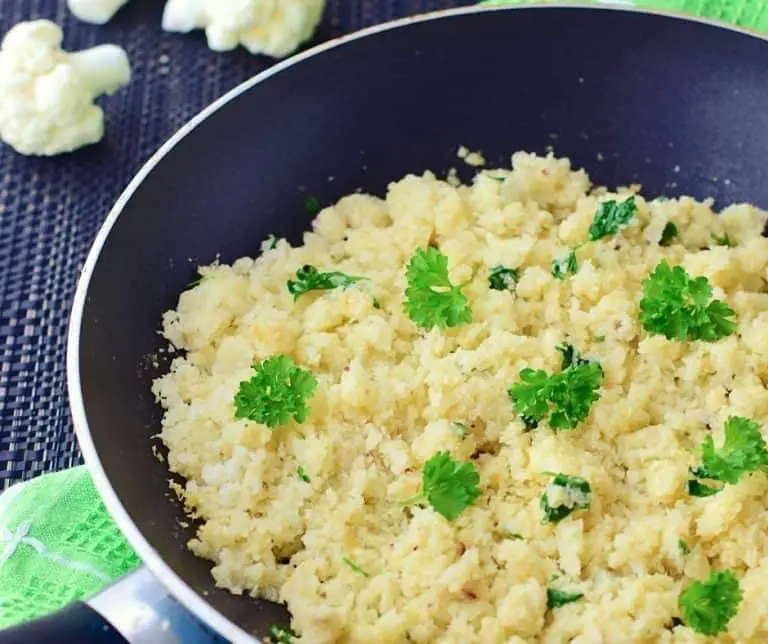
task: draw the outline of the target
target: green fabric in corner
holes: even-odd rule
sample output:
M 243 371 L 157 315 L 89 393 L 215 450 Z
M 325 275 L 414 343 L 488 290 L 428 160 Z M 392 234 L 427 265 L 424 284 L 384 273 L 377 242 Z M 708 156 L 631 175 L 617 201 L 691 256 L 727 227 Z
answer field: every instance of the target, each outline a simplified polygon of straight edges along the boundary
M 30 482 L 13 487 L 0 496 L 0 629 L 28 621 L 56 610 L 75 600 L 86 598 L 138 566 L 140 562 L 115 525 L 103 504 L 86 469 L 78 468 L 40 477 Z
M 760 32 L 768 33 L 768 1 L 764 0 L 617 0 L 611 2 L 601 2 L 601 0 L 572 0 L 570 4 L 587 4 L 628 5 L 644 8 L 664 10 L 688 14 L 722 21 L 734 24 L 744 28 Z M 480 4 L 498 5 L 511 4 L 569 4 L 569 0 L 488 0 Z

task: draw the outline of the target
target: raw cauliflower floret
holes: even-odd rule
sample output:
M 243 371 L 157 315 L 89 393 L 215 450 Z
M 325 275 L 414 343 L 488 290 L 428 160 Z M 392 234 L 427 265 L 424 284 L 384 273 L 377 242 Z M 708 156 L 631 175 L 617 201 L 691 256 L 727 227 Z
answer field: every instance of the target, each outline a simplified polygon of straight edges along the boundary
M 61 49 L 63 34 L 58 25 L 46 20 L 19 23 L 7 33 L 0 48 L 0 138 L 22 154 L 49 156 L 67 152 L 100 141 L 104 133 L 104 112 L 93 102 L 97 96 L 114 93 L 130 81 L 131 71 L 127 55 L 119 46 L 103 45 L 82 52 L 68 53 Z
M 322 17 L 325 0 L 168 0 L 163 17 L 163 27 L 166 31 L 186 33 L 196 29 L 205 29 L 209 47 L 215 51 L 229 51 L 241 45 L 252 53 L 281 58 L 291 53 L 312 36 Z
M 96 24 L 106 24 L 128 0 L 68 0 L 68 5 L 71 12 L 79 19 L 85 22 Z

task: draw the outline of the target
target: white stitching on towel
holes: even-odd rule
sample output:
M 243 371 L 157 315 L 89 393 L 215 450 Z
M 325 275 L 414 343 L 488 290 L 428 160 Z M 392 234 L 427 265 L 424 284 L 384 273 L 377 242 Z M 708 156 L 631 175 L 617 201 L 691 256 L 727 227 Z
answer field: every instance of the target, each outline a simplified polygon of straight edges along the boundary
M 112 581 L 111 577 L 93 566 L 73 561 L 47 550 L 42 542 L 35 538 L 27 536 L 31 528 L 31 521 L 24 521 L 18 527 L 15 533 L 10 532 L 6 527 L 0 525 L 0 542 L 7 542 L 0 556 L 0 567 L 13 556 L 20 545 L 26 545 L 32 547 L 43 557 L 62 566 L 83 572 L 106 582 Z

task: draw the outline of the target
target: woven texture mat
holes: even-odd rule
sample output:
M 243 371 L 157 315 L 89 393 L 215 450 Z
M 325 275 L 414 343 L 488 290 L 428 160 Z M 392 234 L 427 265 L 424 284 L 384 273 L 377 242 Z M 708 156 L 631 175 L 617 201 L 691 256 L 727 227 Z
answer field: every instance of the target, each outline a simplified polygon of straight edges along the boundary
M 272 60 L 250 55 L 241 50 L 224 55 L 208 51 L 201 33 L 186 36 L 166 34 L 160 28 L 163 0 L 133 0 L 109 25 L 99 27 L 77 22 L 66 9 L 65 0 L 0 0 L 0 34 L 21 20 L 49 18 L 65 28 L 65 49 L 77 50 L 112 41 L 126 48 L 135 71 L 131 85 L 103 102 L 107 113 L 107 139 L 97 146 L 67 156 L 50 159 L 23 158 L 4 146 L 0 150 L 0 490 L 14 482 L 81 462 L 69 415 L 65 376 L 65 350 L 68 315 L 79 272 L 93 238 L 118 195 L 149 156 L 186 121 L 225 92 L 271 64 Z M 330 0 L 316 42 L 383 21 L 431 10 L 473 4 L 472 0 Z

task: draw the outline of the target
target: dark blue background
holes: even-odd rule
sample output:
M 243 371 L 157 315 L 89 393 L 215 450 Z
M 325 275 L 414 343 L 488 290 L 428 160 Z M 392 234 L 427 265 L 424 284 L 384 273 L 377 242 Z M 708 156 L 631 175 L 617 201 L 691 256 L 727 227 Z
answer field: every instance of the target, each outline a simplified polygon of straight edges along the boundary
M 66 49 L 79 50 L 110 41 L 126 48 L 134 68 L 134 81 L 116 95 L 102 101 L 107 113 L 107 137 L 101 144 L 66 156 L 50 159 L 24 158 L 3 145 L 0 149 L 0 489 L 15 481 L 80 463 L 69 414 L 65 378 L 65 341 L 71 300 L 82 263 L 97 230 L 117 197 L 136 171 L 169 136 L 205 106 L 242 81 L 272 64 L 270 59 L 252 56 L 241 50 L 221 55 L 208 51 L 203 34 L 179 35 L 161 32 L 162 0 L 132 0 L 109 25 L 101 27 L 77 22 L 67 10 L 64 0 L 0 0 L 0 34 L 20 21 L 48 17 L 64 27 Z M 383 21 L 430 10 L 473 4 L 472 0 L 329 0 L 316 42 Z

